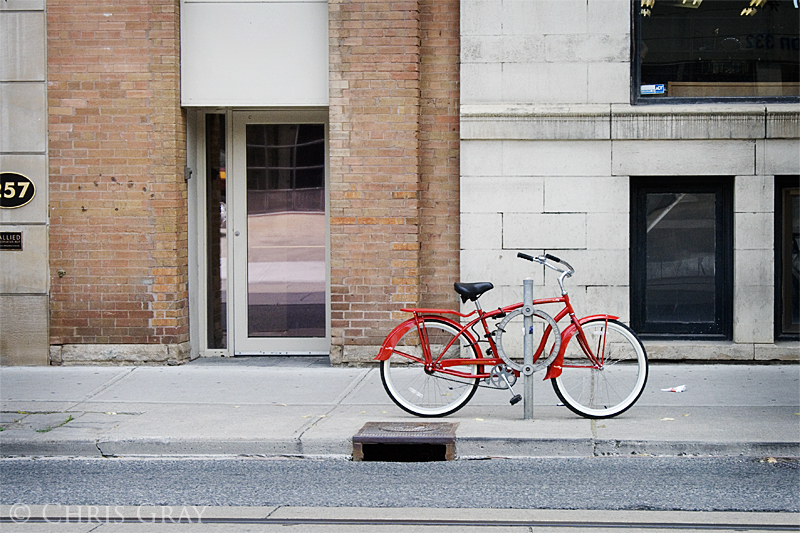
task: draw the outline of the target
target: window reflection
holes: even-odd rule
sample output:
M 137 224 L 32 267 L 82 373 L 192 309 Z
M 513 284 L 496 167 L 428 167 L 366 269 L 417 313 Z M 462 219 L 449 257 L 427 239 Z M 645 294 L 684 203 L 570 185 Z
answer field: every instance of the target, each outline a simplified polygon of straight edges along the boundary
M 715 194 L 647 194 L 647 244 L 646 319 L 651 322 L 715 322 L 716 306 L 716 285 Z
M 248 124 L 246 129 L 247 147 L 248 277 L 248 336 L 253 337 L 324 337 L 326 332 L 325 293 L 326 286 L 325 253 L 325 149 L 324 124 Z

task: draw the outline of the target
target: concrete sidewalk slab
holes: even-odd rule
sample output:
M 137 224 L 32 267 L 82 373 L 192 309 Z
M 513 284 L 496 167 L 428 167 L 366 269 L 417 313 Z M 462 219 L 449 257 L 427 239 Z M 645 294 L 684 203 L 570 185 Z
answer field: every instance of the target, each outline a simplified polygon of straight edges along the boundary
M 347 391 L 353 382 L 367 373 L 366 369 L 346 368 L 342 369 L 244 368 L 223 369 L 219 367 L 143 367 L 112 386 L 91 397 L 93 402 L 113 402 L 117 401 L 149 403 L 163 403 L 256 404 L 260 405 L 281 403 L 292 405 L 308 403 L 335 404 L 341 394 Z
M 0 371 L 0 387 L 3 401 L 22 399 L 26 400 L 59 401 L 89 398 L 110 384 L 133 371 L 134 367 L 2 367 Z
M 5 367 L 0 370 L 0 428 L 0 453 L 5 456 L 40 455 L 126 456 L 131 455 L 301 455 L 347 457 L 352 451 L 352 438 L 366 422 L 421 421 L 393 404 L 383 389 L 378 368 L 329 367 L 322 358 L 290 358 L 286 357 L 199 361 L 180 367 Z M 458 423 L 456 451 L 459 457 L 580 456 L 597 455 L 664 454 L 800 456 L 800 365 L 711 365 L 651 364 L 648 386 L 636 406 L 614 419 L 585 420 L 559 405 L 550 383 L 541 381 L 542 373 L 535 374 L 534 420 L 523 420 L 523 405 L 508 406 L 509 392 L 481 389 L 466 407 L 444 420 Z M 668 393 L 660 389 L 686 384 L 686 393 Z
M 797 405 L 800 400 L 800 365 L 739 365 L 661 364 L 650 364 L 647 386 L 637 405 L 683 405 L 752 406 Z M 686 384 L 686 393 L 669 393 L 661 390 Z

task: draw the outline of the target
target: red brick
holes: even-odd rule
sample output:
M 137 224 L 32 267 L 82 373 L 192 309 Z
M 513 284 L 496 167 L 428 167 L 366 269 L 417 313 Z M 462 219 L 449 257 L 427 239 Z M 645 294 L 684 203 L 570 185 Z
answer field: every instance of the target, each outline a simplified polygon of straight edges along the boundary
M 63 267 L 68 275 L 52 278 L 54 293 L 79 295 L 52 303 L 58 310 L 51 319 L 51 343 L 171 343 L 188 341 L 185 185 L 183 181 L 184 149 L 183 117 L 179 102 L 178 0 L 114 0 L 113 5 L 86 0 L 49 0 L 47 13 L 48 49 L 51 223 L 51 272 Z M 185 303 L 153 325 L 157 291 L 169 292 Z M 149 196 L 156 182 L 164 182 L 172 196 Z M 170 247 L 161 246 L 158 235 L 170 233 Z M 87 304 L 94 314 L 75 316 Z

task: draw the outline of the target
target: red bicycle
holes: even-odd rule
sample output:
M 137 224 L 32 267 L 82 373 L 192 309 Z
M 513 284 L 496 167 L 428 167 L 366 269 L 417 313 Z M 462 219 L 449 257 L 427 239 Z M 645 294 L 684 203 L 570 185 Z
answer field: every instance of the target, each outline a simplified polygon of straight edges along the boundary
M 387 393 L 398 406 L 408 412 L 421 417 L 437 417 L 452 414 L 469 402 L 479 386 L 510 391 L 512 406 L 522 398 L 512 390 L 520 374 L 528 375 L 547 366 L 544 379 L 550 379 L 556 394 L 571 411 L 586 418 L 609 418 L 623 413 L 636 402 L 644 390 L 648 373 L 648 362 L 644 346 L 633 331 L 612 315 L 602 314 L 577 318 L 563 282 L 575 272 L 567 262 L 548 254 L 535 257 L 518 252 L 518 257 L 541 264 L 559 273 L 561 296 L 530 301 L 536 334 L 541 336 L 531 365 L 524 365 L 520 357 L 510 357 L 515 338 L 508 333 L 520 329 L 526 304 L 521 302 L 489 311 L 483 311 L 478 300 L 480 296 L 493 288 L 492 282 L 455 283 L 454 287 L 463 302 L 473 301 L 476 309 L 468 314 L 446 309 L 402 309 L 414 316 L 394 328 L 384 340 L 376 360 L 381 361 L 381 378 Z M 563 304 L 554 318 L 536 307 L 544 304 Z M 557 323 L 568 316 L 569 322 L 562 332 Z M 491 328 L 488 320 L 500 321 Z

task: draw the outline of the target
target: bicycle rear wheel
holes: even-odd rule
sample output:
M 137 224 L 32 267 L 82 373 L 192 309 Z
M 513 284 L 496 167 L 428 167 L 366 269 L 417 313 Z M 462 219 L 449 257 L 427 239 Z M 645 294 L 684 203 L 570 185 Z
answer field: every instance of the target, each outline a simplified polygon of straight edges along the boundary
M 462 407 L 471 399 L 478 387 L 478 378 L 457 376 L 438 370 L 428 373 L 425 368 L 419 330 L 413 326 L 402 336 L 394 347 L 392 356 L 381 363 L 381 376 L 383 384 L 389 396 L 399 407 L 412 414 L 423 417 L 437 417 L 452 414 Z M 423 321 L 433 360 L 475 359 L 479 356 L 475 345 L 465 333 L 460 334 L 458 329 L 445 321 L 426 317 Z M 446 368 L 450 370 L 473 376 L 477 373 L 478 364 L 464 364 Z
M 587 418 L 609 418 L 623 413 L 636 402 L 644 390 L 648 373 L 648 363 L 644 346 L 632 330 L 616 320 L 594 319 L 581 325 L 591 349 L 600 362 L 600 366 L 593 365 L 580 345 L 577 333 L 571 338 L 565 352 L 562 375 L 551 380 L 554 390 L 565 406 L 575 413 Z

